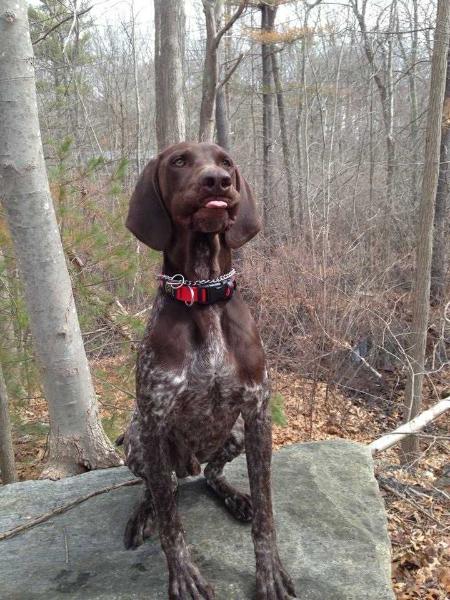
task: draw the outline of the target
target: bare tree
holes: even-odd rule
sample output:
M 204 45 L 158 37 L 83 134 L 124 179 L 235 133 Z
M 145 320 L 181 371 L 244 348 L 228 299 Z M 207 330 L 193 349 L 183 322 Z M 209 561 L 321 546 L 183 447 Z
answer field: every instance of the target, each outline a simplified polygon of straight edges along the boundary
M 224 42 L 218 46 L 218 75 L 219 79 L 216 90 L 216 103 L 215 118 L 217 142 L 220 146 L 227 150 L 231 150 L 231 136 L 229 116 L 230 93 L 229 92 L 229 81 L 237 69 L 244 56 L 243 52 L 233 61 L 231 58 L 231 39 L 230 30 L 224 36 Z M 223 0 L 219 5 L 220 9 L 217 13 L 218 18 L 217 27 L 219 31 L 222 26 L 222 17 L 224 12 L 225 23 L 230 21 L 232 17 L 231 10 L 231 0 L 225 1 L 225 10 L 223 12 L 224 4 Z
M 263 206 L 263 215 L 265 235 L 270 239 L 274 234 L 273 211 L 274 213 L 273 194 L 274 166 L 274 101 L 272 87 L 272 45 L 270 39 L 271 34 L 273 31 L 278 5 L 260 4 L 261 16 L 261 32 L 262 36 L 261 45 L 262 67 L 262 91 L 263 113 L 263 192 L 262 196 Z
M 419 29 L 418 0 L 412 0 L 412 15 L 407 2 L 403 5 L 408 12 L 411 35 L 409 43 L 409 53 L 403 41 L 403 35 L 399 33 L 398 40 L 401 54 L 407 68 L 407 73 L 409 93 L 409 99 L 411 119 L 412 169 L 411 170 L 411 198 L 415 207 L 418 195 L 417 183 L 418 179 L 419 145 L 418 103 L 417 84 L 417 64 L 419 53 Z
M 272 71 L 275 89 L 281 136 L 284 163 L 287 189 L 287 197 L 289 213 L 289 222 L 292 239 L 294 237 L 296 229 L 296 218 L 292 160 L 290 145 L 288 135 L 288 123 L 286 113 L 283 90 L 278 59 L 278 54 L 275 48 L 272 52 Z
M 0 21 L 0 81 L 0 179 L 2 183 L 2 201 L 5 208 L 24 287 L 36 355 L 40 366 L 50 417 L 49 462 L 44 472 L 47 477 L 58 478 L 88 470 L 120 464 L 120 460 L 103 431 L 98 419 L 96 399 L 81 335 L 70 281 L 47 179 L 41 141 L 37 110 L 32 48 L 29 33 L 26 1 L 4 0 L 2 17 Z
M 214 132 L 214 119 L 217 89 L 218 89 L 218 49 L 223 36 L 234 24 L 244 11 L 248 3 L 248 0 L 243 0 L 235 12 L 224 26 L 217 32 L 217 24 L 220 23 L 220 17 L 222 10 L 223 0 L 202 0 L 206 23 L 206 39 L 205 58 L 203 71 L 202 88 L 202 98 L 200 110 L 200 120 L 198 137 L 199 141 L 212 141 Z
M 157 143 L 159 151 L 171 144 L 185 139 L 186 133 L 183 87 L 183 42 L 185 34 L 185 24 L 184 3 L 177 0 L 154 0 L 155 24 L 155 59 L 156 123 Z
M 134 3 L 132 0 L 131 7 L 131 33 L 129 37 L 132 51 L 133 61 L 133 69 L 135 93 L 136 115 L 136 160 L 137 172 L 139 173 L 141 169 L 141 114 L 140 99 L 139 84 L 138 69 L 136 49 L 136 21 L 134 9 Z
M 392 35 L 387 35 L 387 51 L 380 43 L 379 46 L 382 50 L 384 66 L 378 64 L 371 37 L 366 21 L 367 6 L 368 0 L 349 0 L 359 25 L 362 37 L 365 54 L 371 70 L 371 74 L 376 84 L 380 97 L 385 134 L 387 152 L 386 183 L 387 205 L 389 206 L 392 199 L 395 170 L 395 156 L 396 152 L 394 136 L 394 93 L 393 70 L 393 56 Z M 389 30 L 393 30 L 393 24 L 395 20 L 396 0 L 392 1 L 390 8 Z
M 450 49 L 447 58 L 447 68 L 446 85 L 443 109 L 443 116 L 441 128 L 440 165 L 438 185 L 436 195 L 436 201 L 434 221 L 434 228 L 433 251 L 431 270 L 431 287 L 430 292 L 432 304 L 440 304 L 445 299 L 446 275 L 448 266 L 447 259 L 448 229 L 448 221 L 450 190 L 450 166 L 449 168 L 450 159 Z
M 438 3 L 431 76 L 422 190 L 422 195 L 418 218 L 415 283 L 412 299 L 412 323 L 411 346 L 409 350 L 411 365 L 405 393 L 405 421 L 409 421 L 421 411 L 422 386 L 425 369 L 425 352 L 428 326 L 434 211 L 439 172 L 440 139 L 447 66 L 447 59 L 450 31 L 450 3 L 446 0 L 439 0 Z M 419 448 L 417 437 L 411 436 L 402 441 L 402 451 L 406 459 L 417 456 Z

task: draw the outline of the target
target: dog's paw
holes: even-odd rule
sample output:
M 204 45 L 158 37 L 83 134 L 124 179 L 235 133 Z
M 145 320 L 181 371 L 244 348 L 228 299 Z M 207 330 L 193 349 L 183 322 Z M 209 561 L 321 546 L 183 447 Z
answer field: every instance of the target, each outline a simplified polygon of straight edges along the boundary
M 256 580 L 256 600 L 296 600 L 297 598 L 294 586 L 290 577 L 284 569 L 278 556 L 264 556 L 264 558 L 257 567 Z
M 230 496 L 224 499 L 225 506 L 232 515 L 237 519 L 244 522 L 250 522 L 253 517 L 253 510 L 251 498 L 248 494 L 237 492 L 232 496 Z
M 169 568 L 170 573 L 169 582 L 169 600 L 214 600 L 215 596 L 213 589 L 203 577 L 196 566 L 190 561 L 186 560 Z
M 125 548 L 128 550 L 137 548 L 144 543 L 145 539 L 149 538 L 156 530 L 155 514 L 145 506 L 141 505 L 129 519 L 126 526 L 123 539 Z

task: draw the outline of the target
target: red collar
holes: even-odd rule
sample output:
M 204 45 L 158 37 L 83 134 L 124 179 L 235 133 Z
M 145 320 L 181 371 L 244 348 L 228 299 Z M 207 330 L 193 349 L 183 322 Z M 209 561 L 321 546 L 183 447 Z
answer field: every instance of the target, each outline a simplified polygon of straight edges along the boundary
M 211 280 L 186 281 L 183 275 L 179 274 L 172 276 L 162 274 L 158 276 L 162 290 L 168 295 L 181 302 L 184 302 L 187 306 L 191 306 L 195 303 L 200 304 L 207 305 L 224 300 L 229 300 L 232 296 L 237 286 L 235 278 L 235 269 L 215 279 Z

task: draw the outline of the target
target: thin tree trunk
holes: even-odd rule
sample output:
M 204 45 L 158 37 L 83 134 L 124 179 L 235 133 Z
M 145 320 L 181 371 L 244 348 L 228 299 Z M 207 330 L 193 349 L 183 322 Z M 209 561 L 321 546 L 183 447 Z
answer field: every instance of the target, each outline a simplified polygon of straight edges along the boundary
M 411 134 L 413 150 L 412 155 L 413 166 L 411 176 L 411 194 L 414 208 L 417 204 L 418 194 L 417 186 L 418 182 L 417 174 L 418 170 L 417 166 L 419 154 L 418 150 L 419 142 L 418 114 L 417 87 L 417 70 L 416 66 L 418 51 L 418 30 L 419 26 L 418 9 L 418 5 L 417 0 L 413 0 L 413 19 L 412 28 L 414 31 L 412 35 L 411 50 L 411 69 L 408 77 L 411 111 Z
M 262 63 L 262 79 L 263 127 L 263 209 L 264 231 L 267 238 L 271 241 L 274 234 L 274 206 L 272 194 L 273 190 L 274 166 L 274 158 L 273 137 L 274 133 L 273 116 L 272 66 L 271 58 L 272 44 L 263 40 L 261 45 Z M 261 23 L 262 35 L 273 30 L 277 7 L 264 4 L 260 6 L 261 12 Z
M 229 85 L 225 67 L 221 75 L 220 66 L 219 67 L 219 76 L 222 80 L 226 79 L 226 84 L 218 84 L 216 99 L 216 127 L 217 143 L 226 150 L 230 152 L 231 148 L 229 113 Z M 224 62 L 228 66 L 231 54 L 230 47 L 230 36 L 224 36 L 223 51 L 220 46 L 218 57 L 219 63 Z M 231 16 L 231 7 L 229 1 L 225 3 L 225 21 L 229 20 Z M 217 25 L 221 27 L 221 22 Z
M 301 58 L 299 80 L 299 89 L 298 104 L 295 125 L 296 153 L 297 170 L 298 174 L 296 218 L 297 224 L 301 227 L 305 222 L 305 213 L 308 213 L 309 228 L 304 230 L 305 239 L 311 248 L 314 265 L 315 263 L 315 248 L 314 237 L 312 233 L 313 224 L 309 201 L 309 152 L 307 136 L 308 108 L 308 93 L 306 83 L 306 59 L 309 51 L 308 44 L 309 37 L 308 32 L 309 24 L 309 16 L 312 9 L 321 4 L 322 0 L 315 0 L 310 3 L 306 3 L 304 16 L 302 25 L 304 34 L 301 40 L 301 48 L 300 52 Z
M 217 139 L 217 143 L 226 150 L 230 152 L 230 130 L 226 107 L 226 99 L 224 90 L 224 86 L 219 86 L 217 90 L 216 103 L 216 121 Z
M 272 53 L 272 71 L 276 94 L 282 145 L 284 163 L 287 187 L 287 196 L 289 213 L 290 229 L 292 240 L 297 230 L 296 224 L 295 203 L 293 177 L 292 160 L 287 127 L 287 121 L 285 109 L 283 92 L 278 61 L 278 56 L 274 50 Z
M 202 85 L 202 95 L 198 138 L 201 143 L 203 141 L 212 142 L 214 135 L 214 117 L 216 113 L 216 98 L 218 90 L 218 53 L 221 40 L 225 33 L 230 29 L 246 8 L 248 0 L 242 0 L 239 6 L 233 15 L 221 29 L 217 27 L 220 22 L 223 6 L 223 0 L 202 0 L 205 17 L 206 29 L 206 43 Z M 218 111 L 222 111 L 222 106 L 220 106 Z
M 230 150 L 230 133 L 226 100 L 225 86 L 217 83 L 216 93 L 215 116 L 216 131 L 217 143 L 223 148 L 228 151 Z M 218 78 L 220 77 L 220 62 L 223 62 L 223 57 L 229 56 L 229 44 L 226 37 L 223 51 L 220 44 L 217 50 L 218 56 L 218 64 L 217 68 Z M 224 5 L 223 0 L 221 0 L 216 11 L 216 28 L 221 29 Z M 227 3 L 225 19 L 229 16 L 230 5 Z M 223 78 L 226 77 L 224 73 Z
M 154 0 L 155 24 L 155 87 L 156 131 L 158 151 L 162 150 L 170 144 L 183 141 L 186 135 L 183 84 L 183 57 L 182 40 L 185 34 L 185 24 L 184 3 L 177 0 Z
M 136 49 L 135 15 L 134 10 L 134 2 L 131 2 L 131 8 L 132 26 L 131 39 L 133 62 L 134 85 L 136 112 L 136 162 L 137 172 L 139 173 L 141 169 L 141 118 L 140 97 L 139 82 Z
M 447 264 L 448 224 L 449 201 L 450 195 L 450 169 L 449 165 L 450 137 L 450 49 L 447 56 L 447 65 L 446 86 L 443 110 L 443 116 L 441 128 L 440 165 L 438 185 L 437 189 L 434 222 L 433 252 L 431 270 L 431 288 L 430 293 L 432 305 L 437 305 L 445 301 Z
M 212 142 L 214 134 L 214 119 L 218 73 L 216 35 L 217 35 L 215 10 L 218 3 L 210 0 L 202 0 L 206 26 L 206 43 L 202 85 L 202 95 L 198 138 L 200 142 Z
M 49 462 L 44 472 L 47 477 L 58 478 L 92 469 L 121 464 L 120 459 L 105 435 L 98 419 L 96 400 L 80 330 L 70 281 L 47 179 L 39 129 L 32 50 L 25 0 L 3 0 L 3 14 L 0 20 L 0 77 L 0 178 L 2 184 L 2 197 L 25 290 L 25 297 L 37 360 L 40 366 L 45 394 L 49 407 L 50 428 L 49 449 Z
M 384 116 L 386 133 L 387 153 L 387 213 L 389 213 L 394 199 L 395 165 L 396 153 L 394 135 L 394 112 L 395 108 L 394 103 L 395 98 L 394 93 L 393 58 L 393 36 L 387 36 L 388 54 L 386 81 L 386 95 L 385 106 L 383 110 Z M 389 28 L 392 32 L 394 29 L 394 22 L 396 14 L 396 2 L 392 2 L 390 14 Z
M 393 134 L 394 102 L 393 75 L 393 67 L 392 44 L 391 36 L 388 36 L 388 50 L 387 67 L 384 79 L 382 76 L 380 66 L 376 64 L 375 56 L 372 44 L 370 42 L 366 22 L 366 14 L 367 0 L 363 0 L 360 8 L 357 0 L 351 0 L 351 6 L 357 19 L 362 37 L 365 54 L 372 72 L 372 76 L 376 84 L 380 98 L 385 134 L 387 155 L 386 172 L 386 187 L 387 205 L 388 211 L 392 200 L 395 171 L 395 164 L 396 152 Z M 396 2 L 394 1 L 391 6 L 390 19 L 390 29 L 393 29 L 392 25 L 396 8 Z
M 415 283 L 412 301 L 412 326 L 411 345 L 409 352 L 411 364 L 405 394 L 405 422 L 410 421 L 419 413 L 421 406 L 423 376 L 425 369 L 425 354 L 428 324 L 434 211 L 439 172 L 440 139 L 447 66 L 447 58 L 450 30 L 450 3 L 446 0 L 439 0 L 438 4 L 429 98 L 422 195 L 418 218 Z M 402 442 L 403 460 L 409 460 L 417 456 L 419 449 L 417 438 L 410 436 Z
M 419 155 L 418 154 L 419 133 L 418 122 L 417 77 L 416 68 L 418 45 L 418 27 L 417 0 L 414 0 L 413 5 L 414 11 L 414 15 L 410 23 L 412 31 L 411 47 L 409 57 L 402 39 L 402 32 L 398 33 L 398 41 L 403 60 L 408 73 L 408 85 L 409 91 L 411 142 L 412 146 L 411 159 L 411 203 L 414 208 L 417 204 L 418 192 L 417 188 Z
M 3 484 L 12 483 L 18 480 L 15 464 L 14 454 L 11 431 L 11 425 L 8 407 L 8 396 L 6 386 L 3 375 L 2 367 L 0 363 L 0 465 L 1 477 Z

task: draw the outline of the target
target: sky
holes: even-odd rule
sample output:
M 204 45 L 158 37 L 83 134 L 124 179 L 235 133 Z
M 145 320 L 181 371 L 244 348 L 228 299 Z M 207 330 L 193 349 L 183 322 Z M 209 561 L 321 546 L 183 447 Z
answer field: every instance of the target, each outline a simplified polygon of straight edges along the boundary
M 131 7 L 133 2 L 135 16 L 138 30 L 146 36 L 153 31 L 153 0 L 84 0 L 83 5 L 93 4 L 91 14 L 97 26 L 130 21 Z M 204 37 L 204 20 L 201 0 L 178 0 L 184 3 L 187 20 L 186 27 L 192 37 Z M 321 11 L 321 20 L 327 20 L 333 12 L 332 21 L 337 23 L 340 19 L 345 20 L 348 14 L 348 0 L 323 0 Z M 302 2 L 292 2 L 278 9 L 276 24 L 279 28 L 284 23 L 289 23 L 289 27 L 296 26 L 296 7 Z M 368 7 L 367 21 L 370 29 L 371 24 L 375 25 L 375 17 L 383 13 L 386 19 L 389 11 L 382 11 L 391 4 L 392 0 L 369 0 Z M 430 4 L 435 4 L 435 0 L 419 0 L 419 12 L 430 12 Z M 75 1 L 79 6 L 82 0 L 62 0 L 68 7 Z M 39 4 L 39 0 L 29 0 L 31 4 L 35 5 Z

